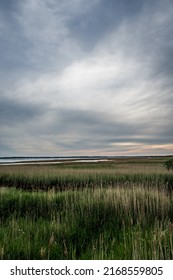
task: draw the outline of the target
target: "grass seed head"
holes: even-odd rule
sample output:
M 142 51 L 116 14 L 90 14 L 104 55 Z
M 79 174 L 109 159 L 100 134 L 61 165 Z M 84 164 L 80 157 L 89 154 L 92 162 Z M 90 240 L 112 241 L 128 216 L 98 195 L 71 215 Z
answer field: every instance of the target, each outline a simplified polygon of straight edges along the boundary
M 53 231 L 49 240 L 49 247 L 50 247 L 54 244 L 55 240 L 54 232 Z

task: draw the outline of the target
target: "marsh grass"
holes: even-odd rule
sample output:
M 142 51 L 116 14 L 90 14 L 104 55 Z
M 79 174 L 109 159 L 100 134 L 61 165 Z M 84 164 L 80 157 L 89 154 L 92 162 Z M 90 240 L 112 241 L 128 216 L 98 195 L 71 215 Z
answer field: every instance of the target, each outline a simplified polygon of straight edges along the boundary
M 172 235 L 173 221 L 172 196 L 168 196 L 165 191 L 154 190 L 147 190 L 142 186 L 136 185 L 128 189 L 120 187 L 103 189 L 104 188 L 89 189 L 61 192 L 36 192 L 32 193 L 14 189 L 2 189 L 0 196 L 0 201 L 1 205 L 0 210 L 1 221 L 0 242 L 1 259 L 172 259 L 173 255 L 172 246 L 173 237 Z
M 114 187 L 122 185 L 123 187 L 133 183 L 138 184 L 145 184 L 146 187 L 157 186 L 157 187 L 161 186 L 167 187 L 168 191 L 173 190 L 173 173 L 168 172 L 164 167 L 162 162 L 154 163 L 150 161 L 146 162 L 130 162 L 112 162 L 104 163 L 81 163 L 83 164 L 76 163 L 52 165 L 43 166 L 39 165 L 31 166 L 0 166 L 0 186 L 16 187 L 17 188 L 27 190 L 46 190 L 54 189 L 58 191 L 63 191 L 69 189 L 93 188 L 102 186 L 103 187 L 111 186 Z
M 117 162 L 97 164 L 73 164 L 53 166 L 0 166 L 0 259 L 7 259 L 133 259 L 173 259 L 173 198 L 172 189 L 173 179 L 172 174 L 164 170 L 160 161 L 148 162 L 127 162 Z

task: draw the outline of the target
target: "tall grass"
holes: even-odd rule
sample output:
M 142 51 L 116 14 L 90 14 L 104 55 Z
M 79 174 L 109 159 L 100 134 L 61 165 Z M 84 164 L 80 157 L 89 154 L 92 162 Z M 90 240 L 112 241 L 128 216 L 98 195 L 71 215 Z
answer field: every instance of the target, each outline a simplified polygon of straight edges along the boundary
M 0 259 L 6 259 L 173 259 L 173 195 L 172 191 L 173 175 L 165 170 L 160 162 L 141 162 L 137 166 L 136 162 L 125 162 L 94 164 L 64 164 L 56 166 L 0 166 Z
M 156 190 L 148 190 L 143 186 L 134 185 L 129 188 L 116 187 L 116 189 L 110 188 L 105 189 L 101 188 L 72 191 L 68 191 L 60 193 L 54 192 L 38 192 L 30 193 L 19 190 L 2 188 L 0 196 L 0 215 L 1 219 L 0 244 L 1 259 L 173 259 L 173 253 L 172 247 L 173 237 L 173 205 L 172 207 L 173 198 L 164 191 Z
M 117 163 L 111 162 L 107 163 L 83 164 L 74 163 L 70 164 L 63 164 L 55 166 L 17 166 L 0 166 L 0 186 L 14 187 L 26 190 L 43 190 L 56 189 L 57 191 L 61 191 L 69 189 L 79 189 L 89 187 L 89 188 L 100 187 L 100 186 L 105 187 L 109 186 L 114 187 L 122 185 L 125 186 L 133 183 L 138 184 L 145 184 L 146 187 L 157 186 L 162 188 L 163 184 L 170 192 L 173 188 L 173 173 L 168 171 L 160 164 L 154 164 L 150 162 L 140 164 L 124 162 Z

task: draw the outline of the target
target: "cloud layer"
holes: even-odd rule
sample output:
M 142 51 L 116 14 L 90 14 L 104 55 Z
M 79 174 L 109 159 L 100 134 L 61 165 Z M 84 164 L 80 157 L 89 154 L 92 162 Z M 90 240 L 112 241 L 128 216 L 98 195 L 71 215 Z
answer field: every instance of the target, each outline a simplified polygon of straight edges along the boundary
M 134 0 L 130 2 L 126 0 L 120 1 L 92 0 L 50 1 L 46 0 L 4 1 L 0 3 L 0 57 L 1 61 L 0 74 L 0 156 L 21 155 L 147 155 L 173 154 L 173 127 L 172 123 L 173 115 L 172 111 L 173 99 L 173 42 L 172 38 L 173 28 L 173 5 L 171 0 L 149 1 Z

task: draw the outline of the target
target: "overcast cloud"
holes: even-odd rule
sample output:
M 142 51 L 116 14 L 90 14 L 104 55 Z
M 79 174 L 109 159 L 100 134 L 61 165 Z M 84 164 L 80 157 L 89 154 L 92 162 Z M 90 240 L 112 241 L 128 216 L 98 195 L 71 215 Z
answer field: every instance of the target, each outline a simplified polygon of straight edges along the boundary
M 173 17 L 173 0 L 63 0 L 0 0 L 0 7 L 0 156 L 10 156 L 107 155 L 162 155 L 173 154 Z

